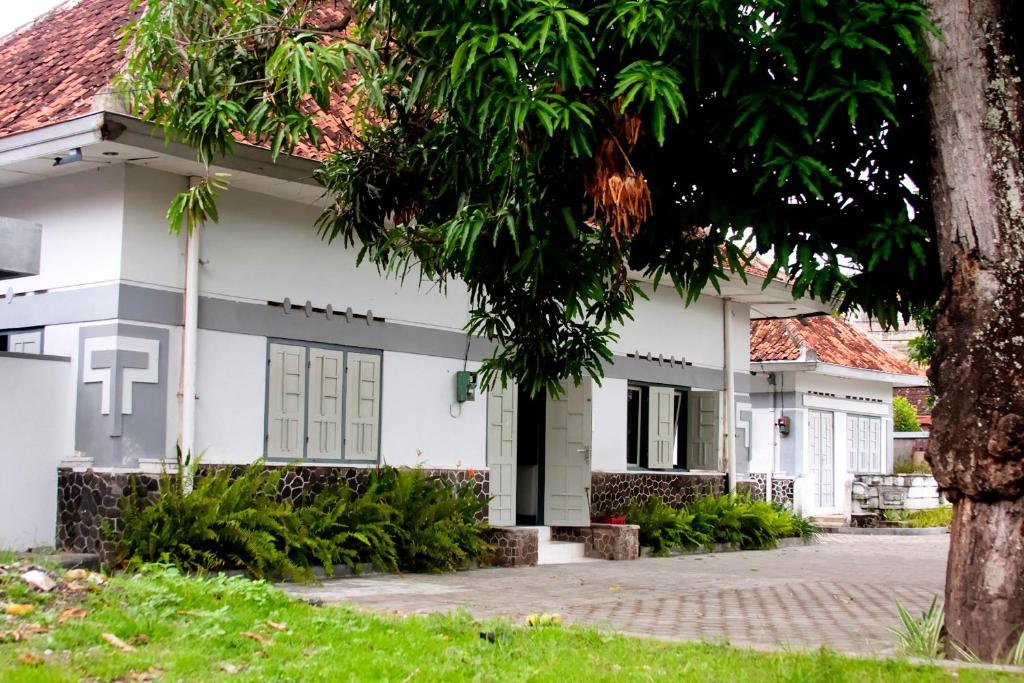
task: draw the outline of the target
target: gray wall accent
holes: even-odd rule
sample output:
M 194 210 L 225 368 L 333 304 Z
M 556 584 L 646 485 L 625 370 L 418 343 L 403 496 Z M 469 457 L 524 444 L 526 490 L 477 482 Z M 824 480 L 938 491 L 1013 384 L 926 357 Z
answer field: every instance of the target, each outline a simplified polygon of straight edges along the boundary
M 80 328 L 79 333 L 79 370 L 77 379 L 76 449 L 93 458 L 97 467 L 113 467 L 136 466 L 140 457 L 165 457 L 167 409 L 167 360 L 169 333 L 167 329 L 116 323 Z M 86 355 L 85 347 L 87 339 L 116 336 L 119 342 L 126 339 L 156 340 L 158 357 L 153 358 L 149 353 L 117 348 L 107 344 Z M 125 368 L 151 369 L 155 362 L 157 369 L 157 382 L 126 382 Z M 103 414 L 102 381 L 85 381 L 87 367 L 100 372 L 109 386 L 109 414 Z M 123 410 L 123 397 L 125 391 L 131 391 L 132 413 L 127 415 Z
M 172 325 L 183 325 L 183 304 L 181 292 L 155 289 L 133 285 L 122 284 L 119 291 L 118 304 L 118 318 L 136 321 Z
M 367 348 L 451 358 L 463 358 L 466 353 L 466 334 L 457 331 L 378 321 L 368 325 L 365 319 L 355 318 L 349 323 L 343 312 L 335 312 L 330 320 L 322 312 L 307 316 L 303 310 L 295 309 L 286 314 L 282 307 L 203 296 L 199 303 L 199 325 L 201 329 L 318 343 Z M 0 301 L 0 329 L 116 319 L 171 325 L 182 325 L 182 293 L 129 284 L 111 284 L 14 298 L 10 303 Z M 713 390 L 725 390 L 722 370 L 620 356 L 605 367 L 606 377 Z M 475 337 L 470 341 L 469 360 L 479 361 L 489 356 L 495 347 L 492 342 Z M 752 378 L 748 372 L 734 372 L 736 394 L 749 393 Z
M 46 361 L 53 361 L 70 362 L 71 358 L 66 356 L 50 355 L 30 353 L 23 353 L 4 351 L 0 351 L 0 357 L 7 357 Z
M 114 319 L 118 317 L 119 287 L 116 283 L 98 286 L 49 292 L 28 296 L 18 296 L 0 299 L 0 328 L 40 327 L 40 326 Z
M 41 255 L 41 225 L 17 219 L 0 216 L 0 280 L 39 274 Z
M 689 365 L 671 364 L 666 360 L 662 365 L 656 360 L 648 360 L 640 358 L 621 356 L 615 356 L 613 363 L 607 364 L 604 369 L 606 378 L 634 380 L 655 384 L 723 391 L 724 387 L 724 375 L 722 370 Z M 752 382 L 748 372 L 734 372 L 734 380 L 735 390 L 738 395 L 748 393 Z
M 201 297 L 199 311 L 199 327 L 203 329 L 320 343 L 462 359 L 466 351 L 467 339 L 464 333 L 409 325 L 375 321 L 371 325 L 363 318 L 354 318 L 349 323 L 343 313 L 335 312 L 330 320 L 324 313 L 314 313 L 307 317 L 302 309 L 295 309 L 286 314 L 281 307 Z M 494 347 L 492 343 L 479 338 L 472 338 L 469 350 L 469 360 L 481 360 L 489 355 Z

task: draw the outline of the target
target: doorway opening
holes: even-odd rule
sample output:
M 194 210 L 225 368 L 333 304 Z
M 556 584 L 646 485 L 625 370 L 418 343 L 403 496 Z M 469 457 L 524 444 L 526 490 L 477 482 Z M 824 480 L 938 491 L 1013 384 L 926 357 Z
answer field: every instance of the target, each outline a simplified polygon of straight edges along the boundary
M 522 526 L 539 526 L 543 524 L 545 430 L 547 394 L 543 391 L 532 397 L 526 391 L 518 390 L 518 405 L 517 428 L 518 434 L 516 458 L 517 473 L 516 488 L 516 524 Z

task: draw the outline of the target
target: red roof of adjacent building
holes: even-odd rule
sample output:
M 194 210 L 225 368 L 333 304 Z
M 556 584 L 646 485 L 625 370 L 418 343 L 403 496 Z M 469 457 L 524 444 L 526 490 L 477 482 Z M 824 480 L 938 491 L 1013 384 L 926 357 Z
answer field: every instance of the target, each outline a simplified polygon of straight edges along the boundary
M 62 122 L 90 113 L 94 97 L 109 86 L 112 79 L 124 63 L 118 33 L 133 17 L 130 0 L 69 0 L 12 33 L 0 38 L 0 138 Z M 343 144 L 349 139 L 348 128 L 343 122 L 352 120 L 351 105 L 341 93 L 336 97 L 332 113 L 318 120 L 327 151 Z M 331 22 L 342 16 L 344 11 L 328 0 L 314 14 L 312 23 Z M 308 145 L 301 145 L 295 150 L 298 156 L 315 157 L 319 152 Z
M 910 375 L 923 375 L 924 371 L 886 350 L 836 316 L 821 315 L 817 316 L 757 320 L 751 321 L 750 357 L 752 362 L 769 361 L 794 361 L 800 359 L 805 350 L 813 350 L 820 362 L 852 368 Z

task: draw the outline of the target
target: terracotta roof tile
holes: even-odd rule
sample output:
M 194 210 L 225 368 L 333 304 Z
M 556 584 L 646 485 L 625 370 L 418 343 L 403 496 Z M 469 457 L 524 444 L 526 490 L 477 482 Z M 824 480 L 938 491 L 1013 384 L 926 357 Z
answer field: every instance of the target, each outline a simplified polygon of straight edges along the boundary
M 750 356 L 752 362 L 797 360 L 804 349 L 812 349 L 820 362 L 853 368 L 912 375 L 923 375 L 924 371 L 886 350 L 836 316 L 823 315 L 819 316 L 756 320 L 751 322 Z
M 72 0 L 59 6 L 18 30 L 0 38 L 0 138 L 20 133 L 87 114 L 92 110 L 93 98 L 105 88 L 123 64 L 117 32 L 132 18 L 131 0 Z M 353 119 L 351 104 L 347 99 L 347 87 L 335 99 L 332 113 L 317 117 L 324 139 L 323 151 L 331 151 L 347 143 L 350 138 L 345 122 Z M 342 3 L 326 0 L 313 17 L 316 23 L 334 20 L 343 15 Z M 309 145 L 297 146 L 296 155 L 313 158 L 319 153 Z

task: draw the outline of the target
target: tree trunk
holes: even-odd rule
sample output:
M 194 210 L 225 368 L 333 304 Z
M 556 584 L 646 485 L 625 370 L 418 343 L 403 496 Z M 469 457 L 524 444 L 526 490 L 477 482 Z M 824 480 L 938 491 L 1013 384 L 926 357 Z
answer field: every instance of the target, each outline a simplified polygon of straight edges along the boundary
M 930 98 L 934 152 L 932 190 L 944 286 L 937 309 L 936 354 L 929 374 L 937 393 L 928 458 L 941 488 L 955 505 L 946 583 L 947 651 L 956 656 L 951 640 L 989 662 L 1006 656 L 1024 627 L 1024 315 L 1024 162 L 1022 90 L 1017 66 L 1021 63 L 1020 5 L 1011 0 L 932 0 L 931 6 L 943 39 L 928 38 L 932 67 Z

